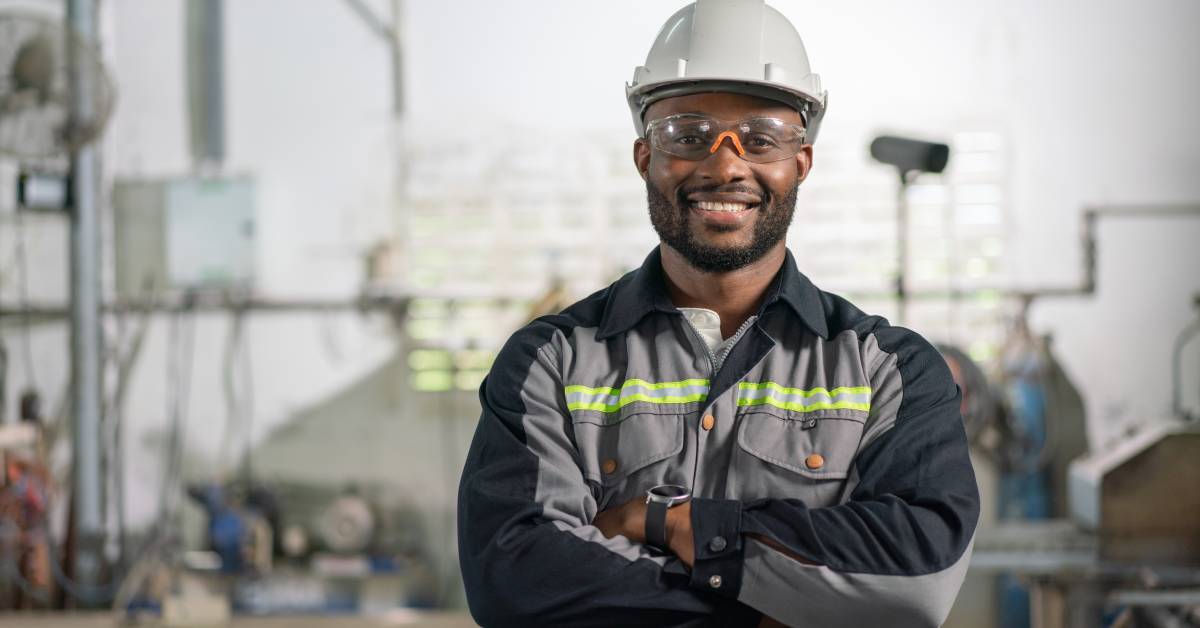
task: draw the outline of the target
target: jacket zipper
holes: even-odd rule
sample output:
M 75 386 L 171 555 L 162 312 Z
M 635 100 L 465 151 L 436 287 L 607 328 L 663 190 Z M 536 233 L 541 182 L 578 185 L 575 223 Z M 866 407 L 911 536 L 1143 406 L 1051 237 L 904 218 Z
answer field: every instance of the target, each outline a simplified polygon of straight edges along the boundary
M 731 338 L 723 349 L 719 360 L 722 365 L 724 361 L 732 350 L 735 345 L 739 342 L 741 337 L 758 318 L 755 316 L 751 316 L 743 323 Z
M 700 333 L 686 316 L 681 316 L 692 336 L 694 341 L 703 347 L 709 364 L 709 378 L 714 377 L 717 370 L 717 366 L 718 361 L 717 356 L 704 340 Z M 742 324 L 722 350 L 720 362 L 723 365 L 724 360 L 736 345 L 742 336 L 757 319 L 757 316 L 751 316 Z
M 704 348 L 709 365 L 709 380 L 715 378 L 717 357 L 694 326 L 687 317 L 681 315 L 685 323 L 686 328 L 690 331 L 694 341 Z M 758 318 L 752 316 L 745 321 L 722 351 L 722 365 L 725 358 L 749 327 Z M 699 455 L 699 441 L 696 445 L 696 456 L 693 468 L 691 488 L 695 489 L 700 462 Z M 705 407 L 711 400 L 706 394 Z

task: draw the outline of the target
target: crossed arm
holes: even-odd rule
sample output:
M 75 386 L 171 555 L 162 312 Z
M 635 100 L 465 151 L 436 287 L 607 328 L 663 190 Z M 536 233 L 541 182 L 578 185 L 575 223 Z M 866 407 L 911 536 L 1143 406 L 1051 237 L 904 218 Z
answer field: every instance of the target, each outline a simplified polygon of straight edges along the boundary
M 926 395 L 910 395 L 895 424 L 860 452 L 856 460 L 858 483 L 846 504 L 813 509 L 797 499 L 765 499 L 748 502 L 699 498 L 669 511 L 669 546 L 677 561 L 644 547 L 644 505 L 637 500 L 602 513 L 583 477 L 568 418 L 559 404 L 561 386 L 554 361 L 535 345 L 510 341 L 479 392 L 483 410 L 464 470 L 459 495 L 459 554 L 470 610 L 480 625 L 665 626 L 755 626 L 767 615 L 787 624 L 813 626 L 852 625 L 933 626 L 943 621 L 964 574 L 978 511 L 978 498 L 959 417 L 957 390 L 934 381 Z M 719 534 L 730 542 L 715 552 L 708 540 Z M 726 584 L 715 591 L 709 584 L 712 575 L 720 575 Z
M 647 512 L 646 501 L 641 498 L 636 498 L 624 504 L 599 512 L 592 522 L 608 539 L 620 535 L 638 543 L 645 544 L 645 528 Z M 669 550 L 688 568 L 692 568 L 695 558 L 695 546 L 694 529 L 691 522 L 691 503 L 685 503 L 668 510 L 666 527 Z M 783 545 L 766 536 L 750 533 L 748 536 L 801 563 L 812 565 L 816 564 L 793 552 Z

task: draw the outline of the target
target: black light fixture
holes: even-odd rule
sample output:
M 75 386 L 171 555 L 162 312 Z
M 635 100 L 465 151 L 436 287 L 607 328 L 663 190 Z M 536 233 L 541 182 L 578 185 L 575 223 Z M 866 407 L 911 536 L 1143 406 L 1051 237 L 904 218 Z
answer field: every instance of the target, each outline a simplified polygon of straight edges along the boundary
M 947 165 L 950 151 L 949 145 L 893 136 L 879 136 L 873 140 L 870 146 L 870 153 L 874 160 L 897 167 L 903 183 L 907 183 L 907 179 L 917 172 L 941 173 Z
M 895 293 L 897 300 L 897 319 L 902 325 L 905 321 L 908 296 L 906 282 L 906 274 L 908 263 L 908 218 L 907 189 L 916 175 L 923 173 L 942 173 L 948 162 L 950 150 L 949 145 L 893 136 L 879 136 L 872 141 L 869 148 L 871 156 L 877 161 L 896 167 L 900 181 L 897 200 L 897 268 L 895 282 Z

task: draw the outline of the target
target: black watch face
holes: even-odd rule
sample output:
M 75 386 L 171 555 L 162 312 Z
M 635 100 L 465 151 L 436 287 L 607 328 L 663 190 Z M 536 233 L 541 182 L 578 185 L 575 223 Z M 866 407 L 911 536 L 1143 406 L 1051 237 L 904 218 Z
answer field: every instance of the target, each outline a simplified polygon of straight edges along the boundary
M 661 485 L 650 489 L 650 492 L 657 497 L 669 498 L 673 499 L 678 498 L 682 498 L 688 496 L 689 492 L 686 487 L 675 485 Z

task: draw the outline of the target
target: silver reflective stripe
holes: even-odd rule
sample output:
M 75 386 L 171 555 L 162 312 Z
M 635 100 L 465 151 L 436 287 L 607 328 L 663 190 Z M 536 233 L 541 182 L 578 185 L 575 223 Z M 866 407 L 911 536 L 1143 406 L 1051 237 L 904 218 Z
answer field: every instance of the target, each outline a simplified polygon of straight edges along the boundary
M 633 402 L 645 402 L 659 404 L 682 404 L 706 400 L 710 388 L 708 379 L 693 379 L 671 382 L 650 382 L 639 379 L 631 379 L 625 381 L 619 388 L 570 385 L 565 387 L 564 391 L 569 410 L 591 410 L 603 412 L 614 412 Z
M 768 405 L 783 409 L 800 412 L 809 412 L 817 410 L 842 409 L 869 411 L 871 400 L 871 388 L 866 386 L 852 387 L 840 387 L 831 389 L 819 388 L 806 389 L 788 388 L 770 381 L 756 383 L 744 382 L 739 384 L 737 406 Z

